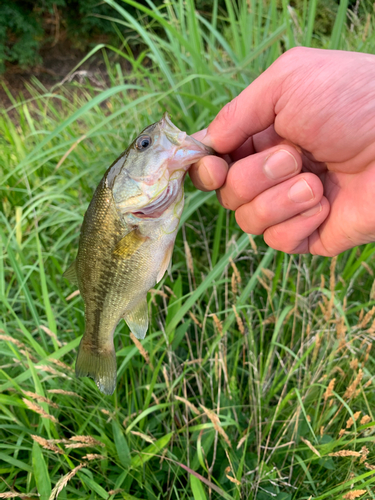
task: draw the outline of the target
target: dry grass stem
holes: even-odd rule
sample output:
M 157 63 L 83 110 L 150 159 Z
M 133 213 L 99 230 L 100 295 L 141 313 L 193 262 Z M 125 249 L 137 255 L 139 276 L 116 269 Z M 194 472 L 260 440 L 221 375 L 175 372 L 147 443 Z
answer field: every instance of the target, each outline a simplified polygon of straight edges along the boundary
M 319 457 L 321 457 L 321 456 L 318 450 L 314 447 L 310 441 L 302 437 L 301 436 L 301 440 L 308 446 L 311 451 Z
M 68 473 L 62 477 L 58 481 L 53 489 L 49 498 L 49 500 L 53 500 L 57 498 L 59 494 L 69 481 L 71 479 L 74 477 L 76 473 L 86 465 L 85 463 L 80 463 L 78 466 L 73 469 Z
M 190 402 L 186 399 L 182 397 L 175 395 L 177 396 L 174 396 L 176 400 L 183 402 L 195 415 L 199 415 L 200 412 L 199 411 L 195 405 Z
M 193 260 L 190 248 L 188 243 L 186 239 L 184 241 L 185 254 L 186 258 L 187 266 L 193 276 L 194 273 L 194 269 Z
M 241 485 L 241 482 L 234 477 L 230 476 L 229 474 L 231 471 L 231 467 L 229 466 L 225 469 L 225 473 L 228 480 L 237 485 Z
M 52 332 L 49 328 L 43 325 L 39 325 L 39 328 L 44 331 L 47 335 L 54 339 L 59 347 L 63 346 L 62 345 L 62 344 L 58 339 L 56 333 Z
M 35 403 L 32 402 L 25 398 L 22 398 L 23 401 L 30 410 L 31 410 L 54 423 L 58 423 L 58 420 L 53 416 L 44 411 L 40 406 Z
M 132 332 L 130 333 L 130 337 L 133 342 L 146 362 L 150 367 L 153 371 L 154 369 L 154 368 L 150 362 L 150 360 L 149 356 L 147 352 L 142 345 L 140 341 L 136 338 Z
M 71 294 L 67 296 L 65 300 L 68 301 L 79 295 L 80 295 L 80 290 L 77 290 L 71 293 Z
M 152 444 L 155 440 L 155 438 L 153 438 L 143 433 L 136 431 L 131 431 L 132 434 L 140 437 L 147 442 L 151 443 Z
M 236 449 L 238 450 L 246 440 L 248 436 L 248 434 L 247 434 L 241 438 L 237 445 Z
M 194 323 L 200 328 L 202 328 L 202 325 L 196 317 L 192 311 L 189 311 L 189 314 Z
M 254 251 L 255 254 L 258 254 L 257 247 L 257 246 L 254 239 L 253 238 L 250 234 L 248 234 L 248 238 L 253 251 Z
M 26 345 L 20 341 L 11 337 L 11 336 L 0 334 L 0 340 L 1 340 L 12 343 L 18 347 L 19 348 L 23 348 L 27 350 L 28 349 Z
M 202 405 L 200 405 L 203 410 L 212 423 L 214 427 L 215 430 L 222 436 L 229 447 L 232 447 L 231 441 L 230 441 L 228 436 L 223 429 L 220 424 L 220 420 L 218 416 L 211 410 L 208 409 Z
M 28 493 L 10 492 L 2 492 L 4 493 L 0 493 L 0 499 L 17 498 L 25 498 L 27 499 L 31 497 L 39 497 L 39 494 L 35 493 Z
M 65 371 L 68 371 L 73 372 L 73 370 L 71 367 L 59 360 L 57 359 L 51 358 L 48 360 L 57 366 L 61 368 Z
M 259 277 L 261 276 L 257 276 L 257 279 L 258 281 L 263 287 L 267 292 L 270 292 L 271 289 L 269 285 L 261 278 Z
M 67 375 L 54 369 L 53 367 L 45 365 L 36 365 L 35 368 L 38 368 L 36 369 L 41 370 L 56 376 L 63 377 L 67 377 Z

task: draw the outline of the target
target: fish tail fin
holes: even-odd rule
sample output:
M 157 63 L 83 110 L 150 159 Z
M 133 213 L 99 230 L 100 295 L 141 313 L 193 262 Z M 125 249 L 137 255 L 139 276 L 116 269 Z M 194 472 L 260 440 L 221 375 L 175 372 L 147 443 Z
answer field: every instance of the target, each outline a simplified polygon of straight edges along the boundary
M 82 377 L 87 376 L 93 378 L 100 391 L 106 395 L 110 395 L 114 392 L 116 385 L 117 370 L 116 357 L 113 342 L 98 350 L 93 351 L 92 346 L 84 344 L 81 340 L 75 368 L 76 377 Z

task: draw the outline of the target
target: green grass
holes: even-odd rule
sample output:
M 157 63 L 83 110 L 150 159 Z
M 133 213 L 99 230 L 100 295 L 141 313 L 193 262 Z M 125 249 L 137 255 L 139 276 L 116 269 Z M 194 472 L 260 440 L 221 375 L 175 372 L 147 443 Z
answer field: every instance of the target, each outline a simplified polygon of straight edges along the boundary
M 299 11 L 282 2 L 226 3 L 226 14 L 213 1 L 211 13 L 195 12 L 193 0 L 168 2 L 161 8 L 138 6 L 139 16 L 133 19 L 125 8 L 136 3 L 105 0 L 122 15 L 119 47 L 98 46 L 106 61 L 111 87 L 102 91 L 89 83 L 44 91 L 36 80 L 30 91 L 33 97 L 25 102 L 21 96 L 0 118 L 1 183 L 0 266 L 0 499 L 9 491 L 24 497 L 95 499 L 267 499 L 286 500 L 343 498 L 356 490 L 364 490 L 363 498 L 375 498 L 374 455 L 374 359 L 371 349 L 375 331 L 374 245 L 369 245 L 344 253 L 336 260 L 307 256 L 289 256 L 267 248 L 260 237 L 250 240 L 236 225 L 233 214 L 220 207 L 214 195 L 195 191 L 187 180 L 187 202 L 174 253 L 171 276 L 166 276 L 149 298 L 152 322 L 141 352 L 131 339 L 125 323 L 118 326 L 115 338 L 118 368 L 118 387 L 113 397 L 103 397 L 91 379 L 76 379 L 73 370 L 78 345 L 84 328 L 83 303 L 62 274 L 76 254 L 80 224 L 94 189 L 106 169 L 143 127 L 156 120 L 168 109 L 178 127 L 192 132 L 207 125 L 226 101 L 235 96 L 285 50 L 297 44 L 373 52 L 375 45 L 374 16 L 367 4 L 347 23 L 346 2 L 341 2 L 331 36 L 320 35 L 314 29 L 319 2 L 303 2 Z M 125 58 L 133 69 L 128 75 L 123 74 L 118 58 Z M 137 36 L 143 49 L 135 55 L 129 40 Z M 357 456 L 331 456 L 343 450 L 357 452 Z

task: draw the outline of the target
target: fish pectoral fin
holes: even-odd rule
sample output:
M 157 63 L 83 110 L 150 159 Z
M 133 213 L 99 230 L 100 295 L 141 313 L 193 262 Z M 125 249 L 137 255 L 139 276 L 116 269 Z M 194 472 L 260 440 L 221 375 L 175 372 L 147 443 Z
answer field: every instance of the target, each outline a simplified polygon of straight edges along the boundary
M 134 229 L 121 239 L 116 245 L 113 250 L 112 254 L 125 259 L 130 258 L 145 242 L 148 238 L 140 234 L 138 230 Z
M 76 269 L 76 260 L 74 260 L 70 266 L 68 268 L 63 274 L 63 277 L 67 279 L 73 284 L 77 285 L 78 287 L 78 281 Z
M 82 377 L 87 376 L 93 378 L 100 391 L 107 395 L 112 395 L 116 387 L 117 369 L 116 356 L 112 339 L 107 345 L 100 348 L 94 348 L 92 345 L 84 343 L 82 338 L 79 348 L 75 369 L 76 377 Z
M 163 277 L 167 269 L 169 274 L 170 273 L 172 262 L 172 257 L 174 245 L 174 243 L 172 243 L 167 249 L 161 267 L 157 276 L 156 283 L 159 283 Z
M 148 326 L 148 309 L 146 297 L 133 309 L 129 312 L 125 313 L 123 317 L 129 328 L 136 338 L 140 339 L 144 339 L 147 332 Z

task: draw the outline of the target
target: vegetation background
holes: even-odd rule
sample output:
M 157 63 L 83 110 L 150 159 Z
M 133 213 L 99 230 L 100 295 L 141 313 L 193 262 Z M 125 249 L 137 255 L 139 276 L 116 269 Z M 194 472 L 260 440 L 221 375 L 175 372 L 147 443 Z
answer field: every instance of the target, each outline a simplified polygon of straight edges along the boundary
M 89 9 L 112 34 L 107 40 L 90 47 L 84 61 L 104 59 L 106 77 L 84 78 L 46 88 L 34 77 L 27 85 L 27 99 L 3 85 L 12 104 L 0 114 L 0 452 L 0 498 L 83 499 L 169 500 L 244 499 L 306 500 L 375 498 L 374 417 L 374 358 L 371 349 L 375 331 L 374 245 L 356 248 L 333 259 L 284 255 L 266 247 L 261 239 L 242 234 L 231 213 L 219 206 L 214 194 L 195 191 L 187 180 L 186 205 L 174 253 L 172 272 L 148 295 L 152 322 L 146 339 L 140 343 L 130 336 L 126 324 L 119 324 L 115 338 L 118 368 L 118 385 L 113 397 L 102 396 L 91 379 L 76 379 L 73 370 L 77 349 L 84 327 L 83 303 L 74 288 L 61 275 L 75 256 L 82 219 L 95 187 L 109 164 L 121 153 L 140 130 L 168 110 L 179 127 L 191 133 L 207 125 L 218 111 L 286 50 L 299 45 L 370 52 L 375 50 L 375 19 L 373 2 L 359 0 L 354 4 L 300 0 L 294 5 L 285 0 L 215 1 L 195 5 L 193 0 L 172 0 L 161 3 L 105 0 L 100 14 L 91 3 Z M 9 70 L 18 34 L 2 40 Z M 62 15 L 69 2 L 43 4 L 55 6 Z

